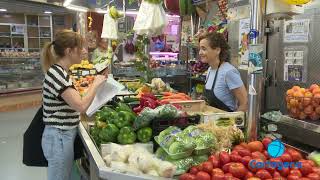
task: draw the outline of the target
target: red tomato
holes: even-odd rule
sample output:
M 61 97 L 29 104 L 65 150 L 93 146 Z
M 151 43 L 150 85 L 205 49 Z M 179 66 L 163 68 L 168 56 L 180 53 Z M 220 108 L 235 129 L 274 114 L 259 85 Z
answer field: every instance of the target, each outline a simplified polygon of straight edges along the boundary
M 302 177 L 302 178 L 299 179 L 301 180 L 310 180 L 310 179 L 306 177 Z
M 231 153 L 231 155 L 239 155 L 238 150 L 233 150 Z
M 245 149 L 243 146 L 237 145 L 233 148 L 233 152 L 235 150 L 239 151 L 237 150 Z
M 310 163 L 307 162 L 309 161 L 304 161 L 302 162 L 300 161 L 302 164 L 301 168 L 299 169 L 301 172 L 303 176 L 305 176 L 313 172 L 313 171 L 312 167 Z
M 252 153 L 253 152 L 257 151 L 262 152 L 264 148 L 263 144 L 259 141 L 255 141 L 248 143 L 249 149 Z
M 244 179 L 246 179 L 246 180 L 252 177 L 254 177 L 253 173 L 249 171 L 248 171 Z
M 292 162 L 292 158 L 289 153 L 285 153 L 279 158 L 284 162 Z
M 197 166 L 195 167 L 199 170 L 197 171 L 202 171 L 203 169 L 203 168 L 202 164 L 200 164 Z
M 230 157 L 228 153 L 223 151 L 224 152 L 220 152 L 219 156 L 221 165 L 224 165 L 230 162 Z
M 189 171 L 190 174 L 196 175 L 198 173 L 198 169 L 195 167 L 191 167 Z
M 262 143 L 265 149 L 267 149 L 269 144 L 273 141 L 271 140 L 273 139 L 266 137 L 262 140 Z
M 300 170 L 296 169 L 292 169 L 291 171 L 290 169 L 289 175 L 295 175 L 299 177 L 302 177 L 302 172 L 301 174 Z
M 281 176 L 286 177 L 289 175 L 290 169 L 288 168 L 281 168 L 283 169 L 279 171 L 281 175 Z
M 314 161 L 310 160 L 305 160 L 313 167 L 317 166 L 316 165 Z
M 243 157 L 246 156 L 251 156 L 251 152 L 249 150 L 245 149 L 240 149 L 242 150 L 238 150 L 239 155 Z
M 248 165 L 248 169 L 252 172 L 257 172 L 259 170 L 264 169 L 264 167 L 261 167 L 262 163 L 265 163 L 260 159 L 254 159 L 250 160 L 250 161 Z
M 273 174 L 274 179 L 276 177 L 281 177 L 281 174 L 279 172 L 275 171 Z
M 241 145 L 239 146 L 241 146 L 245 149 L 249 150 L 249 145 L 247 143 L 243 142 L 239 144 Z
M 259 152 L 260 151 L 256 151 L 252 153 L 252 158 L 255 159 L 262 159 L 260 160 L 266 161 L 266 158 L 263 153 Z
M 266 165 L 266 169 L 272 174 L 274 173 L 278 166 L 277 164 L 282 163 L 282 161 L 280 159 L 276 158 L 272 158 L 268 161 L 271 163 Z M 273 166 L 274 165 L 276 166 Z
M 192 174 L 188 173 L 184 173 L 186 174 L 182 174 L 179 178 L 179 180 L 196 180 L 196 176 Z
M 281 176 L 279 177 L 274 177 L 273 180 L 285 180 L 287 179 Z
M 257 171 L 256 176 L 261 179 L 268 179 L 272 178 L 271 174 L 266 170 L 265 169 L 261 169 Z
M 198 180 L 211 180 L 211 176 L 206 172 L 201 171 L 197 173 L 196 178 Z
M 266 158 L 269 159 L 270 158 L 268 152 L 265 150 L 263 153 Z
M 251 177 L 246 180 L 262 180 L 260 178 L 256 177 Z
M 220 165 L 219 159 L 215 158 L 211 158 L 213 159 L 209 160 L 209 162 L 210 160 L 213 166 L 213 168 L 217 168 L 221 166 Z
M 224 176 L 226 177 L 224 178 L 232 178 L 234 176 L 230 173 L 226 173 Z
M 319 175 L 315 173 L 310 173 L 310 175 L 309 173 L 307 177 L 311 180 L 320 180 L 320 175 Z
M 287 180 L 300 180 L 300 177 L 296 175 L 289 175 L 287 178 Z
M 234 177 L 238 178 L 242 178 L 246 176 L 248 170 L 246 168 L 243 164 L 239 163 L 231 163 L 230 168 L 229 166 L 229 171 Z
M 206 173 L 211 173 L 213 168 L 213 166 L 211 162 L 207 161 L 207 162 L 202 163 L 203 171 L 208 172 Z
M 314 167 L 312 168 L 314 173 L 318 174 L 320 177 L 320 167 Z
M 220 174 L 224 174 L 223 170 L 222 170 L 219 168 L 215 168 L 214 170 L 213 168 L 211 175 Z
M 244 156 L 243 158 L 242 156 L 241 162 L 244 166 L 248 167 L 248 165 L 250 161 L 252 158 L 249 156 Z
M 231 164 L 232 163 L 229 163 L 225 164 L 222 168 L 222 169 L 224 172 L 225 173 L 229 173 L 229 168 Z
M 211 180 L 224 180 L 225 179 L 224 176 L 223 172 L 221 173 L 217 173 L 213 175 Z
M 290 148 L 289 150 L 288 148 L 288 152 L 292 158 L 292 161 L 296 162 L 297 161 L 298 161 L 302 159 L 302 157 L 301 153 L 295 150 Z
M 231 153 L 230 158 L 231 162 L 241 162 L 242 158 L 240 155 L 232 154 Z

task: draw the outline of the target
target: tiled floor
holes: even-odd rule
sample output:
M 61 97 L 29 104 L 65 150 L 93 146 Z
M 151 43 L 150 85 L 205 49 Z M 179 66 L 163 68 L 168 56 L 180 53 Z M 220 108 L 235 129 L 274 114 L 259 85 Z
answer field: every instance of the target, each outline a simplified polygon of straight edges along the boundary
M 29 125 L 37 109 L 29 109 L 16 112 L 0 112 L 0 179 L 3 180 L 46 180 L 46 168 L 30 167 L 25 166 L 22 162 L 23 133 Z M 81 179 L 74 172 L 72 179 Z
M 18 112 L 1 112 L 0 115 L 0 169 L 1 179 L 6 180 L 20 180 L 24 179 L 41 180 L 46 180 L 46 168 L 28 167 L 22 164 L 22 160 L 23 134 L 26 129 L 31 121 L 37 109 L 29 109 Z

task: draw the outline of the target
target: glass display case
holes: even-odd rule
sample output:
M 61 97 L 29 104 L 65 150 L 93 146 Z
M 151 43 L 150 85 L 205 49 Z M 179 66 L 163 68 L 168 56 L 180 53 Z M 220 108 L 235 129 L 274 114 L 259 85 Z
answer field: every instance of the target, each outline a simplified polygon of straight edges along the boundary
M 0 94 L 4 94 L 18 92 L 22 92 L 28 90 L 36 90 L 41 89 L 44 76 L 43 72 L 42 74 L 40 59 L 39 57 L 35 57 L 29 56 L 31 57 L 0 57 Z

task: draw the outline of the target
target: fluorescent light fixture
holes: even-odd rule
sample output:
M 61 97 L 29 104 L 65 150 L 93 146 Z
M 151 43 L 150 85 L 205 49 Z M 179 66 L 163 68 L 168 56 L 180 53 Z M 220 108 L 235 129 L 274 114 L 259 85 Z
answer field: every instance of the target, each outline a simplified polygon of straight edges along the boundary
M 105 14 L 109 11 L 99 8 L 95 8 L 95 12 L 102 14 Z
M 63 4 L 64 7 L 69 6 L 71 4 L 72 0 L 65 0 Z
M 82 12 L 88 12 L 88 8 L 87 8 L 80 6 L 73 5 L 70 5 L 66 6 L 66 8 L 72 10 Z
M 126 14 L 129 15 L 137 15 L 138 13 L 138 11 L 126 11 Z M 180 18 L 180 16 L 178 15 L 174 15 L 166 14 L 166 16 L 174 18 Z
M 49 11 L 44 11 L 45 14 L 51 14 L 53 12 Z
M 180 53 L 165 52 L 150 52 L 150 55 L 169 55 L 176 56 Z
M 0 12 L 6 12 L 7 10 L 8 9 L 0 8 Z

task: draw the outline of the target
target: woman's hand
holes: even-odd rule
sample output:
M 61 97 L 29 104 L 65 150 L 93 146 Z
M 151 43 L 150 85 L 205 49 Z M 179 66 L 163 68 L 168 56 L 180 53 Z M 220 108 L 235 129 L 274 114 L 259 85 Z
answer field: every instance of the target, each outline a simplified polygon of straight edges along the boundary
M 93 82 L 93 86 L 98 87 L 104 82 L 106 81 L 107 77 L 104 75 L 96 75 L 96 76 Z

